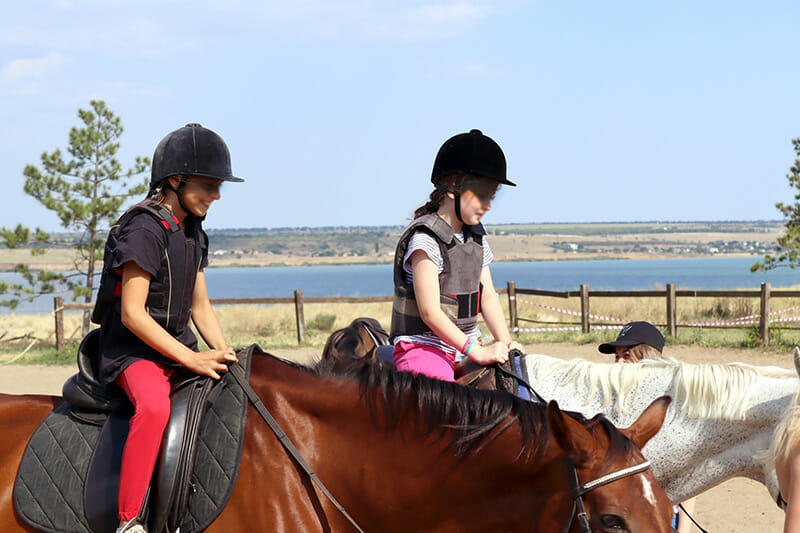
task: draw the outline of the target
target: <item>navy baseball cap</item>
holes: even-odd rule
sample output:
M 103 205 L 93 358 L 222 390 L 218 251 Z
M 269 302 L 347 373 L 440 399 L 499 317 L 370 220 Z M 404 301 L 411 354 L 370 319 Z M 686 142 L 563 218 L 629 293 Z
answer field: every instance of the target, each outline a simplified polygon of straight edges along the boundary
M 647 344 L 662 353 L 665 342 L 664 338 L 660 331 L 654 326 L 648 322 L 644 321 L 635 321 L 625 325 L 614 342 L 600 344 L 599 351 L 606 354 L 614 354 L 616 346 L 633 346 L 641 344 Z

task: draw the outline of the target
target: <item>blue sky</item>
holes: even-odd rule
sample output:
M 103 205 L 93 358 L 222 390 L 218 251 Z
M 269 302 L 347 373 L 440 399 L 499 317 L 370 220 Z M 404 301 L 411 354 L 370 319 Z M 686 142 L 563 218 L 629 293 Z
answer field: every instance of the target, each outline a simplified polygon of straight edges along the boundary
M 520 186 L 501 190 L 485 223 L 588 221 L 780 219 L 774 202 L 793 200 L 785 175 L 795 156 L 790 139 L 800 136 L 799 2 L 708 2 L 409 0 L 206 1 L 200 0 L 29 0 L 0 6 L 0 166 L 5 187 L 0 210 L 0 227 L 21 222 L 57 231 L 59 221 L 22 192 L 24 165 L 39 162 L 40 153 L 66 147 L 69 128 L 80 124 L 76 113 L 93 99 L 103 99 L 125 124 L 120 160 L 126 168 L 136 155 L 150 155 L 162 135 L 189 122 L 198 122 L 222 134 L 231 149 L 234 173 L 248 182 L 227 185 L 208 217 L 207 228 L 403 224 L 430 191 L 429 173 L 438 147 L 450 135 L 479 127 L 505 149 L 510 175 Z

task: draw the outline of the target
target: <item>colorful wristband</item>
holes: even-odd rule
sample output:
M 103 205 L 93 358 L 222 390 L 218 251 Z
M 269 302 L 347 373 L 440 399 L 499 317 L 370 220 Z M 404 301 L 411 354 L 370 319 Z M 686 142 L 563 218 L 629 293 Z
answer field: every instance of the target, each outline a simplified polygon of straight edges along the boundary
M 471 337 L 467 337 L 467 339 L 461 349 L 461 353 L 464 354 L 468 348 L 470 343 L 472 342 L 472 338 Z
M 464 355 L 467 356 L 473 344 L 473 339 L 470 339 L 468 343 L 466 345 L 465 344 L 466 348 L 463 352 Z

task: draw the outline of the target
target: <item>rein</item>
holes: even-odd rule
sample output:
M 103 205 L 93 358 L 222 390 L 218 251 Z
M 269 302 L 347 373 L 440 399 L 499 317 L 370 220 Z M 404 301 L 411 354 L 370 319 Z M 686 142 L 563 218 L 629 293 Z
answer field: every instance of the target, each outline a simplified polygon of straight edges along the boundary
M 265 421 L 289 454 L 337 509 L 356 529 L 360 533 L 365 533 L 334 497 L 321 481 L 274 418 L 260 399 L 257 393 L 253 390 L 245 376 L 241 365 L 234 364 L 229 366 L 229 371 L 242 388 L 255 408 Z
M 517 380 L 521 384 L 525 386 L 527 390 L 531 393 L 532 397 L 535 396 L 536 400 L 541 403 L 546 405 L 547 401 L 533 388 L 525 378 L 513 371 L 505 368 L 500 363 L 495 363 L 493 366 L 497 372 Z M 519 357 L 523 355 L 521 351 L 517 349 L 513 349 L 509 355 L 511 357 Z
M 640 464 L 624 468 L 620 470 L 605 475 L 581 485 L 578 479 L 576 466 L 570 457 L 568 461 L 571 489 L 571 496 L 574 501 L 573 507 L 567 522 L 563 531 L 567 533 L 573 520 L 576 516 L 576 509 L 578 519 L 582 533 L 591 533 L 588 514 L 583 503 L 582 496 L 594 489 L 605 485 L 626 477 L 640 473 L 650 468 L 650 462 L 646 460 Z
M 678 508 L 682 511 L 702 533 L 710 533 L 700 525 L 686 510 L 683 506 L 681 502 L 679 505 L 678 503 Z

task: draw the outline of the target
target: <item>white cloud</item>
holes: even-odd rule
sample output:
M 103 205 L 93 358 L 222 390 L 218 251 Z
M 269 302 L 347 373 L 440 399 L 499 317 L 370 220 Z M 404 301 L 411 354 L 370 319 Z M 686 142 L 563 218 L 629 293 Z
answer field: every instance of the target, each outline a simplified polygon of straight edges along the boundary
M 27 85 L 38 82 L 51 76 L 61 71 L 66 64 L 69 63 L 69 59 L 58 52 L 53 52 L 45 56 L 28 59 L 15 59 L 5 64 L 0 70 L 0 82 L 4 85 Z
M 493 11 L 491 6 L 473 2 L 454 2 L 441 5 L 433 3 L 407 7 L 400 7 L 389 12 L 375 12 L 371 21 L 359 29 L 367 37 L 382 40 L 393 40 L 398 39 L 416 41 L 435 39 L 465 32 L 483 19 L 489 16 Z
M 462 34 L 501 10 L 511 10 L 523 0 L 500 2 L 489 0 L 304 0 L 230 0 L 223 2 L 208 0 L 193 3 L 188 0 L 143 0 L 133 3 L 125 0 L 32 0 L 14 6 L 10 15 L 0 20 L 0 45 L 32 48 L 40 50 L 91 51 L 103 56 L 157 58 L 201 51 L 229 34 L 260 32 L 285 38 L 319 39 L 344 38 L 373 41 L 422 41 L 439 39 Z
M 208 8 L 228 13 L 242 19 L 244 23 L 265 26 L 278 33 L 309 38 L 353 37 L 370 40 L 405 41 L 417 41 L 441 38 L 464 32 L 497 11 L 497 3 L 486 0 L 462 0 L 438 2 L 433 0 L 422 1 L 394 0 L 341 0 L 333 3 L 329 0 L 285 1 L 266 1 L 255 5 L 248 0 L 231 0 L 223 5 L 219 4 Z

